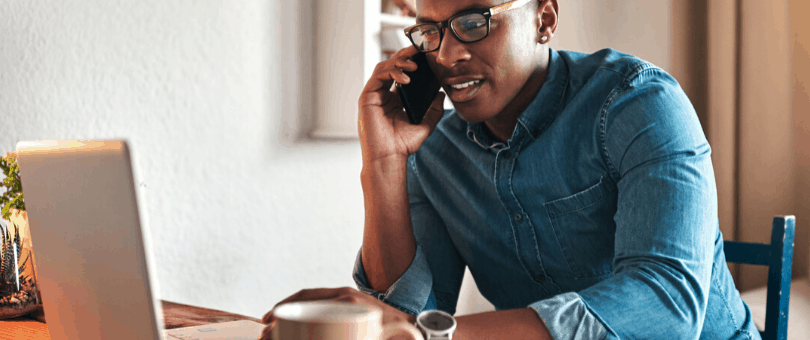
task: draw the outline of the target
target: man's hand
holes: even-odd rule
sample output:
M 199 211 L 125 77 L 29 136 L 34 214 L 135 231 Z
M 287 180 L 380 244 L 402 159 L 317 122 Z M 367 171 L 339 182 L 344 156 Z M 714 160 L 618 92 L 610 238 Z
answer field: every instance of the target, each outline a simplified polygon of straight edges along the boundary
M 280 302 L 270 311 L 263 316 L 262 322 L 267 325 L 264 330 L 260 339 L 265 340 L 271 339 L 271 330 L 276 325 L 277 321 L 273 314 L 276 307 L 282 304 L 290 302 L 323 300 L 347 302 L 363 305 L 375 306 L 381 309 L 383 313 L 383 317 L 382 321 L 384 325 L 395 322 L 406 321 L 412 324 L 415 323 L 415 317 L 388 305 L 377 299 L 348 287 L 329 289 L 308 289 L 302 290 L 288 297 Z
M 442 92 L 436 95 L 428 111 L 420 124 L 416 125 L 410 124 L 401 102 L 398 94 L 390 90 L 394 81 L 402 84 L 410 83 L 410 79 L 403 70 L 411 72 L 417 70 L 417 64 L 409 59 L 418 52 L 412 45 L 399 51 L 389 59 L 379 63 L 364 88 L 358 100 L 359 115 L 358 128 L 364 166 L 380 161 L 395 159 L 405 159 L 417 150 L 433 130 L 443 116 L 442 104 L 445 96 Z

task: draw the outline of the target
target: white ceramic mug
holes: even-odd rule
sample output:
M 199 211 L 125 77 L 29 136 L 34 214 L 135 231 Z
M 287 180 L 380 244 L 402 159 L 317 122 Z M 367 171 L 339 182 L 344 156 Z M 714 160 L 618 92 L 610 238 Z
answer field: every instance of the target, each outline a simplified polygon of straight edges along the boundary
M 277 306 L 272 314 L 278 319 L 271 333 L 273 340 L 384 340 L 398 334 L 409 334 L 416 340 L 424 340 L 421 334 L 416 327 L 406 322 L 400 322 L 382 326 L 382 310 L 376 307 L 341 302 L 323 301 L 311 301 L 309 302 L 300 302 L 288 303 Z

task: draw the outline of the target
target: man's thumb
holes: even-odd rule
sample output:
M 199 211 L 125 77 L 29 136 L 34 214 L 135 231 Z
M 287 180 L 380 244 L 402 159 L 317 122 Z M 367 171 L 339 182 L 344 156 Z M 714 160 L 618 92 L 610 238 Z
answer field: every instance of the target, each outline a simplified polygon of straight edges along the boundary
M 429 126 L 432 130 L 439 122 L 442 118 L 444 114 L 443 103 L 446 96 L 444 92 L 438 92 L 434 98 L 430 106 L 423 119 L 422 124 Z

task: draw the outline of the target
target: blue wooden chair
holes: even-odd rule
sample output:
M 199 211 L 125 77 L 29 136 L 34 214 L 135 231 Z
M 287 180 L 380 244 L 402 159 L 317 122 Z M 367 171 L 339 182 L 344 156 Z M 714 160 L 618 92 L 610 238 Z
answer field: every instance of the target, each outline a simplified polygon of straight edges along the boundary
M 770 244 L 751 243 L 732 241 L 724 241 L 724 252 L 728 262 L 769 266 L 767 288 L 765 330 L 760 332 L 763 340 L 785 340 L 787 336 L 787 328 L 791 275 L 795 222 L 795 216 L 774 216 Z

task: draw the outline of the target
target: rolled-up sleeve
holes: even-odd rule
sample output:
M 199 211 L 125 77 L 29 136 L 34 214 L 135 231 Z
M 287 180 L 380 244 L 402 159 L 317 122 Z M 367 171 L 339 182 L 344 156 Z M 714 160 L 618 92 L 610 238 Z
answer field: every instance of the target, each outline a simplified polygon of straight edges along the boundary
M 585 340 L 590 339 L 614 339 L 607 331 L 602 322 L 591 312 L 588 309 L 577 293 L 570 292 L 531 304 L 529 307 L 536 311 L 546 326 L 553 338 L 558 340 L 567 339 Z
M 697 339 L 702 329 L 708 300 L 714 240 L 717 232 L 717 214 L 716 191 L 709 147 L 692 106 L 674 79 L 656 67 L 643 71 L 628 81 L 611 96 L 602 117 L 603 156 L 618 187 L 613 269 L 611 277 L 579 292 L 563 294 L 531 305 L 546 322 L 555 339 L 615 338 L 634 339 L 670 338 L 675 339 Z
M 408 159 L 408 189 L 411 218 L 417 246 L 416 252 L 411 264 L 399 279 L 384 292 L 378 292 L 372 289 L 369 283 L 362 263 L 361 252 L 358 253 L 353 272 L 353 277 L 359 290 L 376 298 L 409 314 L 416 315 L 423 310 L 438 309 L 454 315 L 465 266 L 454 246 L 440 216 L 422 191 L 416 168 L 415 153 Z
M 416 254 L 410 266 L 401 277 L 384 292 L 378 292 L 372 289 L 367 279 L 362 262 L 361 251 L 358 253 L 354 269 L 353 278 L 359 290 L 376 298 L 409 314 L 416 315 L 428 304 L 428 300 L 432 297 L 431 291 L 432 283 L 432 277 L 422 249 L 418 244 Z

